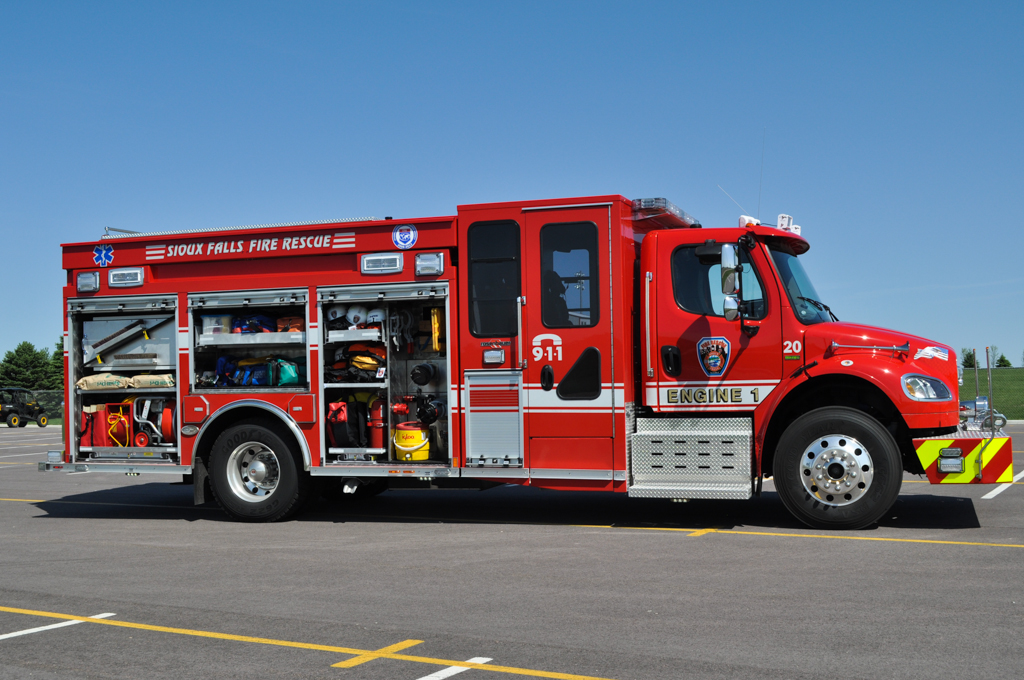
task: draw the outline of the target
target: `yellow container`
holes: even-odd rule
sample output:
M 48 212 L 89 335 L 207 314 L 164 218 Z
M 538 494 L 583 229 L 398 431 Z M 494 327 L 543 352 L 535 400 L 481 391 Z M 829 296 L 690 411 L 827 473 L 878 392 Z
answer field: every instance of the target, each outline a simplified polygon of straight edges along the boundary
M 429 432 L 428 427 L 418 422 L 407 422 L 397 424 L 392 437 L 395 449 L 395 459 L 399 461 L 420 461 L 429 459 Z

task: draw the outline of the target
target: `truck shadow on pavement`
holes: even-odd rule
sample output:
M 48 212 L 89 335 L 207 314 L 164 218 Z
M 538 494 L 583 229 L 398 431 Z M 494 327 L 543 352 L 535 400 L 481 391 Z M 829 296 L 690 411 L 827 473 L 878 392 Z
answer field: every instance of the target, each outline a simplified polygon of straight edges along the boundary
M 528 488 L 501 487 L 485 491 L 458 490 L 452 491 L 391 490 L 374 497 L 312 501 L 295 522 L 357 523 L 512 524 L 567 526 L 606 526 L 627 528 L 728 529 L 742 528 L 808 530 L 790 515 L 775 492 L 765 490 L 760 497 L 745 501 L 695 500 L 679 504 L 660 499 L 631 499 L 619 494 L 556 491 Z M 70 495 L 63 498 L 33 503 L 50 518 L 91 518 L 148 520 L 231 521 L 214 502 L 198 506 L 192 504 L 192 487 L 155 482 Z M 971 498 L 905 493 L 879 523 L 867 529 L 961 529 L 981 527 Z

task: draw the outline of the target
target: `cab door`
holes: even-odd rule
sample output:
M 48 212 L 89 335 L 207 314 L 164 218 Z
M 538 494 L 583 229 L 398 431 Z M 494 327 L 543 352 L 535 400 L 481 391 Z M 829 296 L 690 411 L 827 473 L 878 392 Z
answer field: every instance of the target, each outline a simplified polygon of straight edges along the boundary
M 541 468 L 611 470 L 614 393 L 612 375 L 612 316 L 610 307 L 609 206 L 525 210 L 523 282 L 525 291 L 523 353 L 531 471 Z
M 657 243 L 657 328 L 653 350 L 657 356 L 658 408 L 663 411 L 717 412 L 754 411 L 779 384 L 782 370 L 781 305 L 762 245 L 755 243 L 738 246 L 742 266 L 741 294 L 745 309 L 742 321 L 727 321 L 723 314 L 724 296 L 721 291 L 721 244 L 736 240 L 714 239 L 714 232 L 707 230 L 695 244 L 690 232 L 660 234 Z

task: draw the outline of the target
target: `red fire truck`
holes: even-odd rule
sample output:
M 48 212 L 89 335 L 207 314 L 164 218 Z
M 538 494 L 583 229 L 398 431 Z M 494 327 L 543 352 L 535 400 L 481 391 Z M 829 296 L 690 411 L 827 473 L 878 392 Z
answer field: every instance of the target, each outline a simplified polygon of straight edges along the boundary
M 736 228 L 707 228 L 666 200 L 610 196 L 458 206 L 457 215 L 416 219 L 370 219 L 149 233 L 110 233 L 98 241 L 63 245 L 66 376 L 66 450 L 51 452 L 42 470 L 177 474 L 192 482 L 197 503 L 211 493 L 228 514 L 242 521 L 273 521 L 292 517 L 320 492 L 372 494 L 390 487 L 477 488 L 510 483 L 553 489 L 619 492 L 638 497 L 674 499 L 745 499 L 759 494 L 769 477 L 787 508 L 801 521 L 819 528 L 857 528 L 876 522 L 896 501 L 904 471 L 925 475 L 933 483 L 996 483 L 1012 479 L 1012 447 L 1008 436 L 960 427 L 957 359 L 951 347 L 907 334 L 838 321 L 820 298 L 799 260 L 810 246 L 786 215 L 771 227 L 744 216 Z

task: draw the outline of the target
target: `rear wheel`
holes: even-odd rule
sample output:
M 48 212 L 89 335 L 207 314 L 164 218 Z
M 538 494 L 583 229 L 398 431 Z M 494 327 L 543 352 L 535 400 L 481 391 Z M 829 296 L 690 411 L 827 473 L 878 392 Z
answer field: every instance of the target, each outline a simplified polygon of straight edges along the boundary
M 212 491 L 217 503 L 231 516 L 242 521 L 267 522 L 286 520 L 301 511 L 309 497 L 312 487 L 311 479 L 303 472 L 301 458 L 295 446 L 272 429 L 252 423 L 241 423 L 225 430 L 216 440 L 211 453 L 209 470 Z
M 875 523 L 890 509 L 897 499 L 902 481 L 902 464 L 897 446 L 890 433 L 875 420 L 863 412 L 843 407 L 828 407 L 809 412 L 794 421 L 782 435 L 775 455 L 774 476 L 776 488 L 783 502 L 793 515 L 809 526 L 824 529 L 859 529 Z
M 18 414 L 12 413 L 7 416 L 6 422 L 9 428 L 13 428 L 20 427 L 22 422 L 22 418 Z
M 18 422 L 18 427 L 26 427 L 29 421 L 25 418 L 21 418 L 19 424 Z

